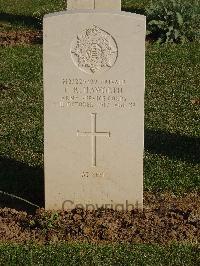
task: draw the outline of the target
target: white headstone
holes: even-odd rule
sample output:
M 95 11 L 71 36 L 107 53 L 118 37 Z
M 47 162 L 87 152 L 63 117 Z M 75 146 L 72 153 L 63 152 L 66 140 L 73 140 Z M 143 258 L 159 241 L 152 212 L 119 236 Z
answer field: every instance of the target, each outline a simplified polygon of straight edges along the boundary
M 67 3 L 67 8 L 68 10 L 81 9 L 94 9 L 95 5 L 94 7 L 94 0 L 68 0 Z
M 81 9 L 91 9 L 99 10 L 97 9 L 112 10 L 121 10 L 121 0 L 103 0 L 105 1 L 99 0 L 68 0 L 67 3 L 67 8 L 68 10 Z
M 88 10 L 78 11 L 74 10 L 47 15 L 44 19 L 44 85 L 45 117 L 44 125 L 45 131 L 45 209 L 72 209 L 76 207 L 95 209 L 101 207 L 117 209 L 129 209 L 133 206 L 142 208 L 143 196 L 143 156 L 144 134 L 144 89 L 145 35 L 145 16 L 115 11 L 96 11 Z

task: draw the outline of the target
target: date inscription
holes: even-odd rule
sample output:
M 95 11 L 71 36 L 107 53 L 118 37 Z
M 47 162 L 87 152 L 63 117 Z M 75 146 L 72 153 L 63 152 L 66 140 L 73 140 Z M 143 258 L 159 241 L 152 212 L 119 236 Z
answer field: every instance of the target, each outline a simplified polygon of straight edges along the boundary
M 61 108 L 80 108 L 85 109 L 98 108 L 104 108 L 133 109 L 136 105 L 135 100 L 130 98 L 127 93 L 128 87 L 126 80 L 121 79 L 117 80 L 105 79 L 107 80 L 87 79 L 65 78 L 62 80 L 63 94 L 60 100 L 59 104 Z

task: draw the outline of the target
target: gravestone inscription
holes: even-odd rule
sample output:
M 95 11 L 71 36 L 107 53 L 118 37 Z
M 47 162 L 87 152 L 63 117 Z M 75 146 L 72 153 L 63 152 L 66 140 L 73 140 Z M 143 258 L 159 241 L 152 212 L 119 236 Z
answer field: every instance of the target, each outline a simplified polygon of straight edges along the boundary
M 45 167 L 45 209 L 72 209 L 76 207 L 95 209 L 102 207 L 121 210 L 134 207 L 142 207 L 143 197 L 143 157 L 144 135 L 144 76 L 145 42 L 145 17 L 140 15 L 119 12 L 119 2 L 109 10 L 107 1 L 97 1 L 103 10 L 97 10 L 93 7 L 89 10 L 78 10 L 78 1 L 69 1 L 69 11 L 57 13 L 44 16 L 44 117 L 45 151 L 44 155 Z

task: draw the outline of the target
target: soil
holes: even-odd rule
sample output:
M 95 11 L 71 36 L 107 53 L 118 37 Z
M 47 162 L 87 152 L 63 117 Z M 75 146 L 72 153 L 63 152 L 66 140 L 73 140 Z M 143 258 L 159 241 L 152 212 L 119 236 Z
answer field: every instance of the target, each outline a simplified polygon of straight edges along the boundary
M 0 238 L 1 242 L 6 242 L 23 243 L 32 242 L 40 244 L 53 243 L 64 241 L 71 242 L 76 241 L 80 242 L 101 243 L 148 243 L 169 244 L 173 242 L 190 243 L 198 243 L 200 239 L 200 194 L 196 193 L 189 193 L 181 197 L 177 197 L 171 194 L 159 194 L 145 193 L 144 204 L 144 211 L 135 210 L 127 212 L 100 209 L 96 211 L 85 211 L 81 209 L 75 209 L 71 211 L 50 212 L 39 209 L 33 214 L 29 214 L 6 208 L 0 210 Z
M 23 45 L 24 44 L 41 44 L 42 42 L 42 31 L 24 30 L 19 30 L 15 31 L 4 31 L 0 32 L 0 46 L 13 46 L 19 44 Z

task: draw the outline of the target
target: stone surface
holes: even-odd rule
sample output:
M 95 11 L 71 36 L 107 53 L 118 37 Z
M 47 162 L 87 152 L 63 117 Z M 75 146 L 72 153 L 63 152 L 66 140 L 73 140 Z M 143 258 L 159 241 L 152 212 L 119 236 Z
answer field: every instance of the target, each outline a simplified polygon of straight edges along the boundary
M 68 11 L 45 16 L 44 21 L 44 62 L 45 138 L 45 209 L 71 209 L 78 206 L 87 208 L 89 203 L 92 210 L 102 206 L 117 209 L 133 208 L 130 204 L 142 207 L 143 195 L 143 156 L 144 134 L 144 69 L 145 47 L 145 17 L 139 15 L 122 12 L 111 13 L 107 12 L 84 11 L 82 12 Z
M 67 3 L 67 8 L 68 10 L 79 9 L 94 9 L 94 0 L 68 0 Z
M 100 9 L 117 10 L 121 11 L 121 0 L 104 0 L 106 1 L 98 0 L 68 0 L 67 3 L 67 8 L 68 10 L 81 9 Z
M 106 0 L 108 1 L 104 0 L 106 1 L 99 0 L 95 0 L 95 9 L 98 9 L 96 10 L 100 9 L 115 10 L 119 10 L 120 12 L 121 8 L 121 0 Z

